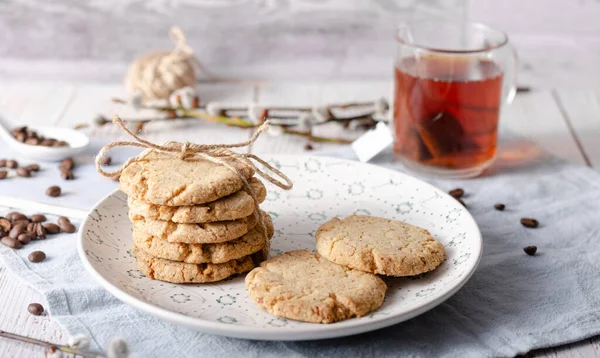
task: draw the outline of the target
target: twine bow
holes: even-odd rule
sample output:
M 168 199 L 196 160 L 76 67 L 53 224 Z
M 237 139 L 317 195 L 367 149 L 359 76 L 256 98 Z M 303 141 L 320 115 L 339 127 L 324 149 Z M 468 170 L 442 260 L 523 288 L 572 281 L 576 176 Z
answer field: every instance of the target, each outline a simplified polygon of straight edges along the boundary
M 293 187 L 292 181 L 278 169 L 256 155 L 248 153 L 239 153 L 229 150 L 233 148 L 242 148 L 251 145 L 268 127 L 268 120 L 259 126 L 251 138 L 244 142 L 229 144 L 198 144 L 169 141 L 160 145 L 148 141 L 141 138 L 128 129 L 125 123 L 116 114 L 112 121 L 136 141 L 115 141 L 104 146 L 97 155 L 95 161 L 97 171 L 105 177 L 114 178 L 120 176 L 124 169 L 132 163 L 143 159 L 154 151 L 170 154 L 183 160 L 190 157 L 200 158 L 225 167 L 237 175 L 243 183 L 244 188 L 254 200 L 257 209 L 259 205 L 259 201 L 254 191 L 246 178 L 231 162 L 238 161 L 251 167 L 259 176 L 282 189 L 288 190 Z M 104 171 L 101 164 L 101 160 L 111 149 L 123 146 L 131 146 L 147 149 L 138 155 L 127 160 L 118 170 L 111 172 Z M 263 216 L 257 210 L 259 226 L 267 241 L 269 240 Z M 260 164 L 283 180 L 279 180 L 256 166 L 253 161 Z

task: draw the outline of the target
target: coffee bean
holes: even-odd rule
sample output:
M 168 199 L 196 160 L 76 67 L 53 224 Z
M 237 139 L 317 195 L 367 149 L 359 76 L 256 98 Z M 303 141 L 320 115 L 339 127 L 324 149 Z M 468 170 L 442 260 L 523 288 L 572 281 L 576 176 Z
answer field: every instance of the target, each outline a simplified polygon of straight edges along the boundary
M 537 246 L 528 246 L 523 249 L 526 254 L 532 256 L 536 254 L 537 250 Z
M 26 227 L 26 232 L 28 232 L 35 233 L 36 227 L 36 223 L 28 223 Z
M 26 228 L 29 223 L 29 220 L 27 219 L 23 219 L 21 220 L 16 220 L 12 222 L 13 229 L 16 225 L 22 225 Z
M 539 226 L 539 222 L 535 219 L 531 218 L 522 218 L 520 221 L 522 225 L 528 228 L 536 228 Z
M 36 172 L 40 170 L 40 166 L 37 164 L 31 164 L 26 167 L 29 171 Z
M 457 188 L 449 191 L 449 195 L 457 199 L 460 198 L 464 195 L 464 190 L 461 188 Z
M 24 142 L 25 144 L 32 145 L 38 145 L 40 142 L 39 138 L 33 137 L 28 137 Z
M 45 138 L 40 144 L 42 146 L 52 147 L 56 142 L 56 140 L 54 139 Z
M 76 231 L 76 227 L 71 223 L 62 221 L 64 222 L 59 222 L 59 226 L 62 232 L 69 233 L 73 233 Z
M 0 168 L 6 167 L 6 161 L 7 163 L 6 159 L 0 159 Z
M 506 205 L 502 204 L 499 203 L 494 205 L 494 208 L 499 211 L 503 211 L 505 210 L 505 206 Z
M 68 170 L 65 170 L 61 172 L 61 178 L 65 180 L 72 180 L 74 179 L 74 175 L 73 175 L 72 171 Z
M 47 187 L 45 194 L 51 197 L 56 197 L 60 196 L 61 192 L 61 188 L 58 186 L 52 186 L 48 188 Z
M 111 164 L 112 160 L 113 159 L 109 156 L 104 156 L 101 161 L 101 164 L 105 166 L 107 166 Z
M 0 180 L 4 179 L 8 176 L 8 172 L 5 170 L 0 170 Z
M 60 231 L 60 227 L 57 225 L 53 223 L 47 223 L 43 224 L 43 226 L 46 230 L 47 234 L 53 235 L 54 234 L 58 234 Z
M 46 258 L 46 254 L 42 251 L 33 251 L 28 255 L 28 259 L 30 262 L 37 263 L 45 260 Z
M 16 240 L 20 234 L 24 233 L 26 230 L 26 226 L 22 224 L 17 224 L 13 226 L 9 233 L 9 237 Z
M 314 147 L 309 143 L 307 143 L 304 147 L 304 148 L 306 151 L 310 151 L 314 149 Z
M 24 233 L 19 235 L 17 239 L 20 242 L 24 245 L 28 244 L 31 240 L 35 238 L 35 236 L 33 233 L 29 232 L 28 233 Z
M 35 233 L 38 238 L 41 239 L 45 239 L 47 231 L 46 230 L 41 223 L 36 223 L 35 229 Z
M 16 169 L 18 166 L 18 162 L 15 160 L 8 160 L 6 163 L 6 167 L 13 169 Z
M 14 249 L 18 249 L 22 248 L 23 244 L 16 239 L 9 236 L 4 236 L 0 241 L 4 245 Z
M 47 219 L 45 215 L 41 214 L 35 214 L 30 217 L 30 220 L 35 223 L 45 222 Z
M 0 229 L 7 233 L 11 230 L 12 226 L 10 221 L 6 218 L 0 218 Z
M 70 223 L 70 219 L 68 217 L 62 216 L 57 219 L 57 223 L 60 225 L 62 223 Z
M 19 220 L 28 220 L 27 216 L 19 212 L 12 212 L 7 215 L 7 218 L 13 222 Z
M 28 169 L 23 167 L 18 167 L 16 171 L 16 174 L 21 177 L 31 177 L 31 173 Z
M 74 168 L 75 164 L 73 159 L 71 158 L 65 158 L 61 163 L 59 167 L 61 169 L 71 170 Z
M 37 303 L 32 303 L 28 305 L 28 312 L 33 315 L 39 316 L 43 314 L 44 310 L 44 308 L 41 304 Z

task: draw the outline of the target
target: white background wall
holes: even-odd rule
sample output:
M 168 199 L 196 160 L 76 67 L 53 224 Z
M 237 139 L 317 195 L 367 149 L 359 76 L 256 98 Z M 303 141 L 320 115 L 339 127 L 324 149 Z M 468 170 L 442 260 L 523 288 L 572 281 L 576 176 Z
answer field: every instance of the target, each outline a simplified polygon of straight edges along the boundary
M 585 86 L 595 84 L 600 78 L 597 68 L 600 63 L 600 2 L 589 0 L 372 0 L 55 0 L 1 0 L 0 5 L 0 78 L 18 78 L 84 80 L 110 82 L 121 81 L 129 62 L 147 50 L 171 48 L 167 34 L 169 27 L 175 23 L 184 29 L 202 61 L 216 73 L 246 78 L 287 79 L 381 79 L 390 77 L 392 56 L 394 50 L 393 33 L 397 22 L 426 17 L 468 18 L 491 24 L 507 31 L 517 47 L 521 58 L 521 83 L 539 86 Z

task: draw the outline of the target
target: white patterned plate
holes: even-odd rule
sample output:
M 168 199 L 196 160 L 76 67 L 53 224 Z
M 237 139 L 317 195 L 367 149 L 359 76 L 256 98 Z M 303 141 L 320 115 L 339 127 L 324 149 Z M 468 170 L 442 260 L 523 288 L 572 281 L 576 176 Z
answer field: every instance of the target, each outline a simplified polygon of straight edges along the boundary
M 315 249 L 314 235 L 318 227 L 331 217 L 363 214 L 399 219 L 428 229 L 447 249 L 447 260 L 433 272 L 418 277 L 385 279 L 389 287 L 383 307 L 368 316 L 331 324 L 312 324 L 274 317 L 256 307 L 246 294 L 243 276 L 211 284 L 176 285 L 148 279 L 140 274 L 130 253 L 131 227 L 127 213 L 126 195 L 119 191 L 113 192 L 97 204 L 82 225 L 80 232 L 79 252 L 84 265 L 97 281 L 119 299 L 141 310 L 171 322 L 204 332 L 240 338 L 268 340 L 296 340 L 319 339 L 343 336 L 374 330 L 401 322 L 423 313 L 447 299 L 465 284 L 476 268 L 482 252 L 482 238 L 475 220 L 462 205 L 439 189 L 405 174 L 372 165 L 332 158 L 301 156 L 274 156 L 269 159 L 295 182 L 292 191 L 285 191 L 267 184 L 269 192 L 262 208 L 273 217 L 276 231 L 272 243 L 272 255 L 296 249 Z

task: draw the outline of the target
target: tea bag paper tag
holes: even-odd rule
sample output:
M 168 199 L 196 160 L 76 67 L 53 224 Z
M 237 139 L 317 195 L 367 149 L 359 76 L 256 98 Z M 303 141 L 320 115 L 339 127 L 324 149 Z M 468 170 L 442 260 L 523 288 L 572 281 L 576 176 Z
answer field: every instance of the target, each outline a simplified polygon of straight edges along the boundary
M 351 146 L 358 159 L 362 162 L 367 162 L 377 155 L 379 153 L 393 144 L 393 136 L 388 126 L 384 122 L 379 122 L 374 129 L 368 131 L 353 142 Z

